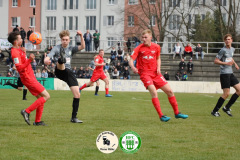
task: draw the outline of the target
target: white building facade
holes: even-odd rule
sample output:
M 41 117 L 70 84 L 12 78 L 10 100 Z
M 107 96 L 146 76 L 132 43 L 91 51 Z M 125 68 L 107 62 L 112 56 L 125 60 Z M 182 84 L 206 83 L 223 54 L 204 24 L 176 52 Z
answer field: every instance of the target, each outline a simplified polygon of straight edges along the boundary
M 60 0 L 42 0 L 41 23 L 41 31 L 43 39 L 42 46 L 46 47 L 50 45 L 55 45 L 60 43 L 59 32 L 63 30 L 70 30 L 71 45 L 75 45 L 75 37 L 77 30 L 81 30 L 84 34 L 88 28 L 91 34 L 95 33 L 96 29 L 100 34 L 100 49 L 108 50 L 112 45 L 115 45 L 114 41 L 122 40 L 123 36 L 124 28 L 124 20 L 123 22 L 124 14 L 122 11 L 124 6 L 124 1 L 118 0 Z
M 9 13 L 8 15 L 9 11 L 9 4 L 8 0 L 0 0 L 0 20 L 1 24 L 0 31 L 0 39 L 6 39 L 8 36 L 8 19 L 9 17 L 8 18 Z
M 214 18 L 214 12 L 220 3 L 223 20 L 225 22 L 229 21 L 228 20 L 228 15 L 229 5 L 230 1 L 226 0 L 217 0 L 215 3 L 215 0 L 169 0 L 166 5 L 168 6 L 168 13 L 173 12 L 169 18 L 168 23 L 167 30 L 164 41 L 163 47 L 164 53 L 171 53 L 174 46 L 176 42 L 180 42 L 175 38 L 178 37 L 182 41 L 188 44 L 186 36 L 187 32 L 187 26 L 190 31 L 192 29 L 191 26 L 195 25 L 197 17 L 198 16 L 200 16 L 201 20 L 205 19 L 207 13 L 210 13 L 211 18 Z M 237 16 L 237 22 L 236 24 L 237 28 L 237 32 L 240 33 L 240 9 L 238 9 Z M 238 5 L 240 2 L 236 1 Z M 170 32 L 171 34 L 167 33 Z

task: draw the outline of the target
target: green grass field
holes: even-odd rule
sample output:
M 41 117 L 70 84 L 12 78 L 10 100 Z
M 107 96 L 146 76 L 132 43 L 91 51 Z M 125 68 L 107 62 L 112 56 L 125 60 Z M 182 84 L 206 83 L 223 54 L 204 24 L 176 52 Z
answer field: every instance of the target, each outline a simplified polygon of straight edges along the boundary
M 80 109 L 78 115 L 79 119 L 83 120 L 84 124 L 76 124 L 70 123 L 72 96 L 70 91 L 49 91 L 51 98 L 45 105 L 42 120 L 44 120 L 48 126 L 28 126 L 24 121 L 20 114 L 20 110 L 30 105 L 36 99 L 28 93 L 27 97 L 28 101 L 22 101 L 22 92 L 14 90 L 2 90 L 0 92 L 0 159 L 4 160 L 13 159 L 32 159 L 36 160 L 41 159 L 62 159 L 66 160 L 89 159 L 140 159 L 144 160 L 151 159 L 155 159 L 159 160 L 164 159 L 170 160 L 175 159 L 188 160 L 225 159 L 238 160 L 240 156 L 240 98 L 232 108 L 234 117 L 229 117 L 220 110 L 221 117 L 212 117 L 210 113 L 220 95 L 218 94 L 190 94 L 176 93 L 180 111 L 189 115 L 189 119 L 183 120 L 174 118 L 173 111 L 169 103 L 165 94 L 159 92 L 159 97 L 163 113 L 173 118 L 167 123 L 160 122 L 156 112 L 152 105 L 149 93 L 111 92 L 115 97 L 109 98 L 104 98 L 104 92 L 100 92 L 100 96 L 96 97 L 93 92 L 84 91 L 81 96 Z M 119 138 L 125 131 L 136 131 L 141 137 L 142 141 L 142 145 L 139 151 L 133 154 L 124 153 L 119 147 L 116 151 L 110 154 L 104 154 L 99 151 L 96 146 L 96 138 L 102 131 L 113 131 Z M 33 112 L 30 118 L 32 123 L 35 118 L 35 112 Z

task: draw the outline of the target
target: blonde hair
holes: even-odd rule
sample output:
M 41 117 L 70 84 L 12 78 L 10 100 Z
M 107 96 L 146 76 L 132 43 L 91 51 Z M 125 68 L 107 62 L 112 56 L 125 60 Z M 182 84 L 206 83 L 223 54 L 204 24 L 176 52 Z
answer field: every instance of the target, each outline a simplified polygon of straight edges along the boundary
M 70 32 L 68 30 L 64 30 L 59 33 L 59 36 L 62 40 L 63 37 L 68 36 L 69 37 L 70 36 Z
M 232 35 L 231 34 L 227 34 L 224 36 L 224 40 L 226 40 L 229 36 L 232 40 Z
M 149 29 L 147 29 L 143 31 L 142 34 L 142 35 L 149 34 L 151 37 L 152 35 L 152 31 Z

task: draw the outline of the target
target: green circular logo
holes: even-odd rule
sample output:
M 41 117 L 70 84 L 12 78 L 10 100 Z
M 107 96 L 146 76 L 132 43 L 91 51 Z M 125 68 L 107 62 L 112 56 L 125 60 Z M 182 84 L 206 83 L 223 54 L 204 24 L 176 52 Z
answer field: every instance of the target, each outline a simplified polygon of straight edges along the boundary
M 119 143 L 121 149 L 126 153 L 134 153 L 138 151 L 140 149 L 141 145 L 141 139 L 140 137 L 136 132 L 132 131 L 128 131 L 124 133 L 123 133 L 120 138 Z

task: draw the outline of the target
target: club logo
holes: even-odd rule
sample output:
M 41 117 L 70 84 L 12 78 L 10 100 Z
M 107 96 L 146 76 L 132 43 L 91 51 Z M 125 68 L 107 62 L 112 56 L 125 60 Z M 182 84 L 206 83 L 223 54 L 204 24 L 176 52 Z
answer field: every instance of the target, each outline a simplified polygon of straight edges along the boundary
M 128 132 L 123 133 L 120 138 L 119 143 L 121 149 L 126 153 L 134 153 L 138 151 L 140 149 L 141 145 L 141 139 L 139 135 L 135 132 L 131 131 L 126 131 Z
M 118 138 L 113 132 L 109 131 L 105 131 L 101 133 L 100 133 L 97 138 L 96 141 L 97 148 L 102 152 L 108 154 L 113 152 L 117 149 L 118 145 Z

